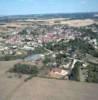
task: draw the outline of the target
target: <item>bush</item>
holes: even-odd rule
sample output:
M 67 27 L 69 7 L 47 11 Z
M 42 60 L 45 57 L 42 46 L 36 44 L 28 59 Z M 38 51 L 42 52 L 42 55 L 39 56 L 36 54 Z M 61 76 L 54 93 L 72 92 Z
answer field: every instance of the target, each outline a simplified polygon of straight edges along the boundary
M 23 64 L 17 63 L 19 64 L 15 64 L 14 67 L 9 71 L 12 72 L 24 74 L 31 74 L 36 76 L 38 73 L 38 68 L 36 66 L 26 65 L 28 64 Z

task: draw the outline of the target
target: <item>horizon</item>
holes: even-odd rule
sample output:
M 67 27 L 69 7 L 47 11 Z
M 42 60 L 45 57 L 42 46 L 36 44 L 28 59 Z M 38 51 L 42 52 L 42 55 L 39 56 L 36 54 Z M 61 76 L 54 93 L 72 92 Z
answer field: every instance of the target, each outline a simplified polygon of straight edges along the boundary
M 29 1 L 21 0 L 0 0 L 0 16 L 4 16 L 19 15 L 38 15 L 42 14 L 40 15 L 45 14 L 56 14 L 61 13 L 62 15 L 62 13 L 66 14 L 71 13 L 83 13 L 98 12 L 98 8 L 97 10 L 98 5 L 98 1 L 94 0 L 93 1 L 91 0 L 65 0 L 67 1 L 63 0 L 40 0 L 42 1 L 38 0 L 27 0 Z
M 50 15 L 63 14 L 97 14 L 98 12 L 98 11 L 96 12 L 78 12 L 66 13 L 58 13 L 60 12 L 56 13 L 45 13 L 39 14 L 41 13 L 35 14 L 22 14 L 18 15 L 20 14 L 13 15 L 15 14 L 11 15 L 0 15 L 0 17 L 4 17 L 15 16 L 31 16 L 35 15 L 36 17 L 36 15 L 40 16 L 45 15 Z

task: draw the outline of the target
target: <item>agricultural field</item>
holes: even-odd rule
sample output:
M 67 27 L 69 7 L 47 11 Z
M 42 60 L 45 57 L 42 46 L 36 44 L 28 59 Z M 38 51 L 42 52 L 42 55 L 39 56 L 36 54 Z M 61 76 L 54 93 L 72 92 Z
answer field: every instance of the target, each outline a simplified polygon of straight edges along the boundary
M 30 80 L 29 80 L 26 82 L 23 80 L 28 76 L 24 75 L 20 78 L 16 75 L 18 74 L 11 74 L 7 72 L 9 68 L 13 67 L 13 65 L 20 61 L 1 61 L 0 64 L 0 100 L 33 100 L 31 99 L 38 100 L 97 100 L 98 98 L 97 91 L 98 93 L 98 84 L 86 83 L 82 82 L 78 82 L 63 80 L 47 79 L 36 77 L 35 77 Z

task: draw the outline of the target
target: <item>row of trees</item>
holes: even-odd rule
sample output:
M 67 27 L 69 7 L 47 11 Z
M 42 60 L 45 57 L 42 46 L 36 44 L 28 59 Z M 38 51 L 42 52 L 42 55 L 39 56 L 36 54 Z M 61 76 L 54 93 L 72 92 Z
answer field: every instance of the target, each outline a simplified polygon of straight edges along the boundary
M 7 61 L 19 59 L 23 59 L 28 55 L 6 55 L 1 57 L 0 56 L 0 61 Z
M 79 70 L 81 66 L 81 63 L 79 62 L 78 61 L 75 65 L 74 70 L 73 68 L 72 72 L 70 76 L 70 79 L 73 80 L 80 81 L 80 77 L 79 72 L 80 74 Z
M 98 83 L 98 65 L 90 63 L 89 64 L 86 69 L 84 68 L 83 67 L 82 71 L 87 70 L 86 74 L 88 75 L 86 76 L 85 77 L 85 82 L 89 82 Z M 80 68 L 82 67 L 82 63 L 78 62 L 75 64 L 74 70 L 73 68 L 72 73 L 72 75 L 71 73 L 70 79 L 80 81 L 81 80 L 80 77 Z
M 90 64 L 87 68 L 88 68 L 88 76 L 86 81 L 89 82 L 91 82 L 98 83 L 98 65 L 94 64 Z

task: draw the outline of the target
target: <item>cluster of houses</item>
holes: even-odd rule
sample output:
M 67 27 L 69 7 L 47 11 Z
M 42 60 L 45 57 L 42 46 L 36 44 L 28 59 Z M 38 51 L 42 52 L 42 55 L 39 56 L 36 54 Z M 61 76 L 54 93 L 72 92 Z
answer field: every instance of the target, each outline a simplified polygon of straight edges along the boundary
M 35 47 L 41 46 L 44 44 L 42 43 L 47 43 L 52 41 L 56 41 L 60 39 L 64 39 L 68 40 L 73 39 L 78 35 L 81 33 L 78 33 L 71 28 L 66 28 L 66 25 L 65 27 L 63 26 L 52 26 L 54 27 L 50 26 L 52 27 L 48 26 L 37 26 L 39 27 L 35 27 L 27 28 L 25 29 L 27 33 L 28 34 L 23 35 L 25 34 L 19 34 L 22 30 L 12 32 L 14 31 L 12 31 L 7 33 L 7 37 L 6 35 L 3 39 L 2 35 L 0 38 L 0 43 L 1 43 L 4 45 L 0 47 L 0 51 L 4 51 L 5 50 L 6 52 L 7 48 L 9 53 L 10 51 L 9 55 L 10 53 L 11 55 L 12 49 L 8 47 L 12 46 L 13 48 L 16 47 L 16 49 L 21 48 L 19 49 L 30 50 L 34 50 Z M 36 33 L 38 33 L 36 37 L 35 38 L 34 34 L 32 34 L 32 32 L 34 33 L 35 31 L 33 30 L 36 30 Z M 45 32 L 43 35 L 42 30 L 45 30 Z
M 66 41 L 73 40 L 77 37 L 80 37 L 82 34 L 82 32 L 78 31 L 79 30 L 72 28 L 74 27 L 69 27 L 65 25 L 64 27 L 64 25 L 56 26 L 58 25 L 54 26 L 46 26 L 42 25 L 44 26 L 32 27 L 34 26 L 27 28 L 25 28 L 26 34 L 19 34 L 21 33 L 20 30 L 17 32 L 13 32 L 12 34 L 8 34 L 4 39 L 1 35 L 0 40 L 0 55 L 8 55 L 6 54 L 13 55 L 13 54 L 22 55 L 23 53 L 23 51 L 27 51 L 31 50 L 32 52 L 35 48 L 39 47 L 42 47 L 44 42 L 45 43 L 46 43 L 54 41 L 56 42 L 61 39 L 64 39 Z M 50 68 L 48 75 L 50 76 L 48 77 L 57 78 L 61 78 L 68 79 L 70 74 L 70 72 L 74 67 L 74 66 L 77 61 L 76 59 L 73 59 L 73 61 L 66 64 L 67 65 L 61 65 L 64 67 L 57 67 L 57 66 L 52 68 L 51 70 Z M 36 62 L 37 65 L 38 63 L 39 62 L 44 58 L 44 54 L 42 55 L 38 54 L 36 55 L 30 56 L 24 59 L 24 61 L 32 62 Z M 97 47 L 97 40 L 95 39 L 90 39 L 89 37 L 85 37 L 84 40 L 86 40 L 91 44 L 95 46 L 96 49 Z

